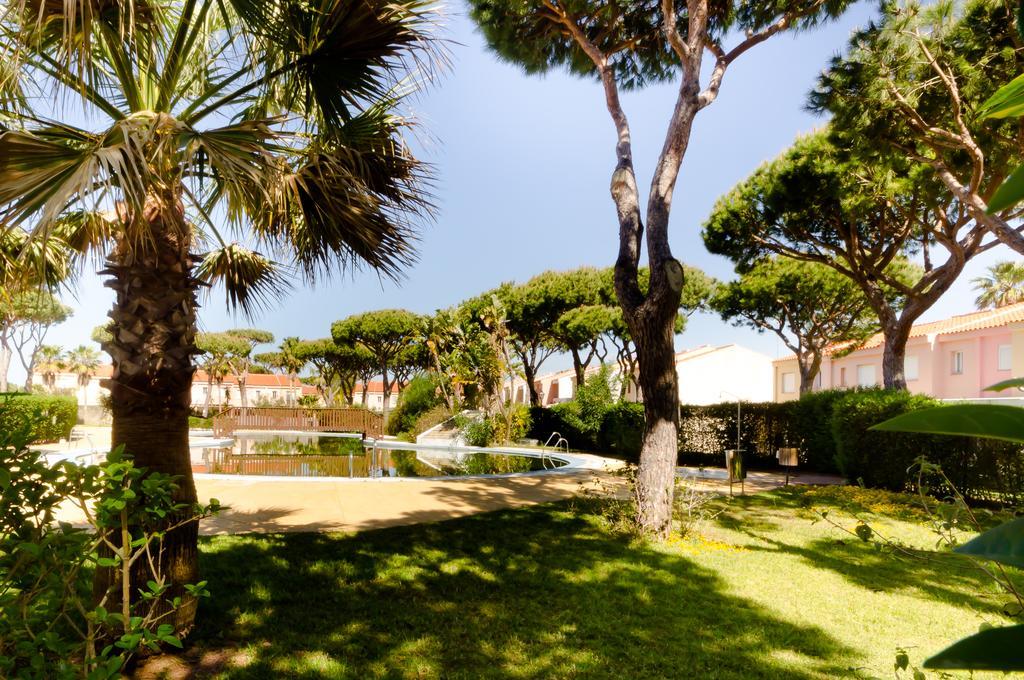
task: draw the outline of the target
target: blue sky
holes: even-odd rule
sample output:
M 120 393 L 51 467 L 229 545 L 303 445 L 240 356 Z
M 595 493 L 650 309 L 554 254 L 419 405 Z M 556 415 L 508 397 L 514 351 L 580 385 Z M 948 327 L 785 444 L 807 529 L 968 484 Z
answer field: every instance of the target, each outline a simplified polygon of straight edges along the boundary
M 220 330 L 241 325 L 256 325 L 282 336 L 321 337 L 328 335 L 331 321 L 375 308 L 402 307 L 426 314 L 509 280 L 523 281 L 544 270 L 611 265 L 617 249 L 617 224 L 607 185 L 614 162 L 614 133 L 598 84 L 554 72 L 544 77 L 528 76 L 490 54 L 458 1 L 447 12 L 445 33 L 451 41 L 451 70 L 409 105 L 422 128 L 416 143 L 419 155 L 435 167 L 438 220 L 423 230 L 419 261 L 399 284 L 380 280 L 371 272 L 359 272 L 310 288 L 299 285 L 278 304 L 252 322 L 230 316 L 217 294 L 204 301 L 200 319 L 203 330 Z M 779 36 L 743 55 L 728 71 L 718 100 L 698 116 L 674 197 L 670 232 L 675 256 L 721 279 L 733 275 L 728 260 L 706 253 L 698 233 L 715 200 L 762 163 L 784 150 L 799 135 L 825 122 L 803 110 L 805 96 L 829 58 L 843 49 L 850 30 L 868 21 L 875 3 L 861 3 L 833 24 L 803 34 Z M 642 188 L 647 185 L 675 99 L 676 84 L 666 84 L 623 96 L 634 136 L 634 154 Z M 92 328 L 104 322 L 112 297 L 97 276 L 87 272 L 74 295 L 63 296 L 76 310 L 74 318 L 50 331 L 47 343 L 70 347 L 87 341 Z M 788 353 L 775 336 L 734 328 L 712 315 L 697 315 L 677 343 L 681 347 L 738 342 L 774 357 Z M 924 318 L 932 319 L 973 310 L 970 280 L 994 262 L 1016 257 L 1002 245 L 970 263 L 959 281 Z M 544 368 L 563 368 L 566 362 L 554 360 Z

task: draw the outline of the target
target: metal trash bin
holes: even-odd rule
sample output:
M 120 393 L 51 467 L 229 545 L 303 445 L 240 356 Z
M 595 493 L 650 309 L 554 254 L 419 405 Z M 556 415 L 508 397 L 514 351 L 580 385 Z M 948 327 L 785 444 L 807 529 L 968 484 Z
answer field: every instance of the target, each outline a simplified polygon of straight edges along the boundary
M 782 447 L 778 449 L 777 458 L 780 466 L 784 467 L 786 471 L 786 478 L 785 483 L 788 487 L 788 481 L 790 474 L 790 469 L 798 466 L 799 449 L 794 447 Z
M 730 495 L 732 495 L 732 485 L 737 482 L 741 483 L 741 493 L 745 493 L 745 491 L 743 483 L 746 477 L 746 470 L 743 461 L 743 450 L 733 449 L 725 450 L 726 466 L 730 488 Z

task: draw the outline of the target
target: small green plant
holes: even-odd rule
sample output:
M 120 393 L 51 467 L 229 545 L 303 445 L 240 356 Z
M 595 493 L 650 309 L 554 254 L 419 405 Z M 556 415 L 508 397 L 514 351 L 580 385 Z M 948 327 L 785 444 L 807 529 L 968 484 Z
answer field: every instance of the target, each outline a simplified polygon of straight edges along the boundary
M 461 416 L 456 419 L 456 424 L 460 429 L 463 437 L 469 446 L 485 447 L 493 443 L 495 434 L 494 429 L 494 424 L 491 419 L 487 418 L 479 419 L 472 419 Z
M 187 507 L 172 500 L 177 483 L 172 477 L 140 468 L 114 450 L 102 466 L 78 466 L 66 461 L 50 467 L 43 455 L 28 448 L 31 426 L 27 420 L 19 429 L 0 431 L 0 677 L 30 680 L 83 678 L 96 680 L 120 677 L 130 660 L 143 649 L 156 650 L 165 645 L 182 646 L 167 619 L 180 607 L 208 595 L 204 582 L 186 585 L 183 594 L 172 594 L 160 565 L 163 539 L 169 529 L 154 529 L 167 516 L 180 517 L 176 527 L 217 511 L 216 500 L 205 506 Z M 89 529 L 78 528 L 56 521 L 58 506 L 73 502 L 87 517 Z M 94 600 L 90 585 L 93 570 L 110 569 L 110 586 Z

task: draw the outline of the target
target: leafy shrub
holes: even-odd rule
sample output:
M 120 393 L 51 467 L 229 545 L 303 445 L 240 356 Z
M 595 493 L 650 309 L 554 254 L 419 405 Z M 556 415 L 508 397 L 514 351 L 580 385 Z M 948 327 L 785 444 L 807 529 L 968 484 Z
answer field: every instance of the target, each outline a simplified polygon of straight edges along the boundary
M 798 401 L 788 402 L 792 420 L 792 430 L 798 434 L 800 440 L 798 444 L 801 454 L 801 464 L 814 471 L 832 473 L 840 471 L 836 462 L 836 448 L 831 425 L 834 403 L 852 392 L 848 390 L 834 389 L 807 393 L 801 396 Z
M 463 436 L 467 444 L 471 446 L 484 447 L 489 446 L 494 440 L 494 423 L 489 419 L 474 420 L 466 419 L 464 423 L 460 428 Z
M 170 476 L 138 468 L 114 451 L 103 466 L 78 466 L 66 462 L 50 467 L 42 455 L 27 448 L 34 424 L 25 418 L 11 429 L 0 429 L 0 677 L 29 680 L 83 678 L 108 680 L 120 677 L 127 661 L 142 649 L 157 650 L 163 644 L 181 647 L 171 625 L 161 622 L 154 603 L 163 601 L 172 611 L 183 605 L 181 598 L 170 599 L 168 579 L 153 556 L 164 534 L 156 529 L 168 515 L 195 519 L 215 510 L 214 506 L 188 508 L 172 500 L 176 482 Z M 91 531 L 58 524 L 53 518 L 59 505 L 69 503 L 90 509 Z M 91 598 L 91 569 L 110 569 L 118 573 L 108 590 Z M 133 580 L 138 599 L 127 602 L 120 596 L 123 579 Z M 149 563 L 145 588 L 127 573 Z M 204 583 L 185 585 L 185 590 L 193 597 L 207 596 Z M 0 404 L 0 412 L 12 421 L 6 404 Z M 133 538 L 127 543 L 120 539 L 125 534 Z
M 435 380 L 430 374 L 422 374 L 414 377 L 401 393 L 397 405 L 390 413 L 387 428 L 388 434 L 395 435 L 401 432 L 407 432 L 413 429 L 419 416 L 441 403 L 441 398 L 437 392 L 437 385 Z
M 610 367 L 603 365 L 599 371 L 586 378 L 584 384 L 579 387 L 573 401 L 568 403 L 573 405 L 575 413 L 580 422 L 580 429 L 592 439 L 596 439 L 606 412 L 615 404 L 610 385 Z
M 579 408 L 573 401 L 554 405 L 548 408 L 540 407 L 531 407 L 530 412 L 531 425 L 527 435 L 543 444 L 556 432 L 567 440 L 571 448 L 578 450 L 596 451 L 597 447 L 592 436 L 586 432 L 586 427 L 579 415 Z
M 906 489 L 910 480 L 908 470 L 919 456 L 925 456 L 934 459 L 942 443 L 939 439 L 926 435 L 870 431 L 870 427 L 911 410 L 937 406 L 939 402 L 927 396 L 913 395 L 908 392 L 877 388 L 849 393 L 834 402 L 831 425 L 836 448 L 836 461 L 839 471 L 850 480 L 862 480 L 866 486 L 899 491 Z
M 601 423 L 598 439 L 598 450 L 611 456 L 632 462 L 638 462 L 642 444 L 645 421 L 643 403 L 619 402 L 608 409 L 605 413 Z
M 524 438 L 530 430 L 531 422 L 531 412 L 529 407 L 520 404 L 512 406 L 512 410 L 506 423 L 506 416 L 499 414 L 492 417 L 493 429 L 493 441 L 500 443 L 514 443 Z
M 58 441 L 69 437 L 78 417 L 78 404 L 74 397 L 20 393 L 0 394 L 0 431 L 11 432 L 18 430 L 27 422 L 28 428 L 28 444 Z

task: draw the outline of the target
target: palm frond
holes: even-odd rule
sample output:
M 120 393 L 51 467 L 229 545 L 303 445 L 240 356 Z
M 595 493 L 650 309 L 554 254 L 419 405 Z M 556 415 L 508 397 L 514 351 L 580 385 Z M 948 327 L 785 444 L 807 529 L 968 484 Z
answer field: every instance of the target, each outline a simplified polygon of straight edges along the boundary
M 141 138 L 148 128 L 128 121 L 118 121 L 106 134 L 96 135 L 67 125 L 42 127 L 29 131 L 8 130 L 0 135 L 0 219 L 15 226 L 33 217 L 38 233 L 46 234 L 60 214 L 75 204 L 88 205 L 98 189 L 114 188 L 121 194 L 118 198 L 134 209 L 140 209 L 144 202 L 146 186 L 149 174 L 144 149 L 147 140 Z
M 228 244 L 221 248 L 208 252 L 203 258 L 197 269 L 197 278 L 208 284 L 223 286 L 228 306 L 234 309 L 241 309 L 246 315 L 251 316 L 288 291 L 290 285 L 281 265 L 256 252 L 237 244 Z
M 258 110 L 264 113 L 274 110 L 295 113 L 322 129 L 335 127 L 358 114 L 363 104 L 384 98 L 398 80 L 398 74 L 413 68 L 431 74 L 444 59 L 436 41 L 430 37 L 431 18 L 436 8 L 434 0 L 363 0 L 356 2 L 341 0 L 228 0 L 232 9 L 255 38 L 252 45 L 254 60 L 263 72 L 263 77 L 249 82 L 197 112 L 190 122 L 228 104 L 259 102 Z
M 271 198 L 266 187 L 273 184 L 273 176 L 280 172 L 280 168 L 273 162 L 269 144 L 278 137 L 272 126 L 281 124 L 282 119 L 245 120 L 236 124 L 204 131 L 191 131 L 186 134 L 185 153 L 190 160 L 191 173 L 201 190 L 209 183 L 213 186 L 208 192 L 198 191 L 197 195 L 207 194 L 210 205 L 222 199 L 226 200 L 229 219 L 236 223 L 243 222 L 246 216 L 268 202 Z

